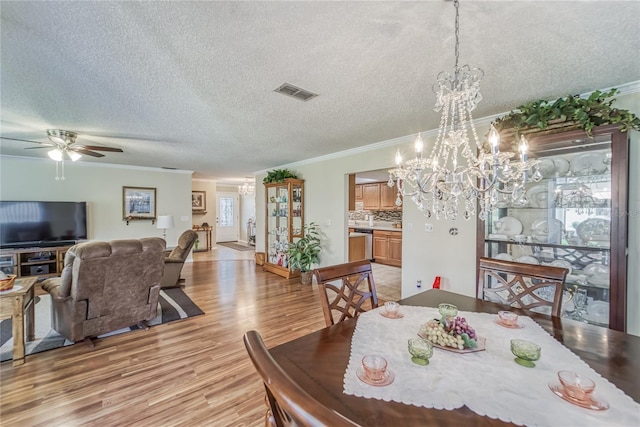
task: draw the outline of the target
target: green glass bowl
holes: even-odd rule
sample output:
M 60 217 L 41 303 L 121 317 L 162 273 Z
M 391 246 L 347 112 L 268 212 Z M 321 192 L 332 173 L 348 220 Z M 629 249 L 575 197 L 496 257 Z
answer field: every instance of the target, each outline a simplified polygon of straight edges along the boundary
M 452 304 L 446 303 L 442 303 L 438 305 L 439 313 L 445 318 L 454 317 L 457 315 L 458 311 L 458 307 Z
M 417 364 L 424 366 L 429 364 L 429 360 L 433 354 L 433 345 L 427 340 L 420 338 L 412 338 L 408 340 L 408 348 L 409 352 L 412 356 L 412 361 Z
M 514 361 L 522 366 L 529 367 L 535 367 L 534 361 L 539 360 L 541 355 L 541 347 L 534 343 L 529 341 L 518 339 L 511 339 L 511 351 L 516 357 Z

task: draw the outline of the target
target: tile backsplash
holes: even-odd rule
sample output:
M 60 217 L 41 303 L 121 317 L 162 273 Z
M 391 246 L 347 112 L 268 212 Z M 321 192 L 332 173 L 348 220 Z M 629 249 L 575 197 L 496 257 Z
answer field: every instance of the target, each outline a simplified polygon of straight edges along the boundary
M 402 221 L 402 211 L 388 211 L 386 210 L 380 211 L 358 210 L 356 211 L 349 211 L 348 218 L 352 221 L 364 221 L 366 216 L 374 215 L 374 221 L 382 221 L 387 222 Z

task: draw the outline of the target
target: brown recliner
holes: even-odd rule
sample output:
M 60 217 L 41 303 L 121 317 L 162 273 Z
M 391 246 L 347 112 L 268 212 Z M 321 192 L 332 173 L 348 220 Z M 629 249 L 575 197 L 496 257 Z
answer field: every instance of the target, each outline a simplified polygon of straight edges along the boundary
M 179 287 L 180 276 L 184 263 L 188 256 L 195 242 L 198 238 L 198 234 L 192 230 L 187 230 L 179 237 L 177 247 L 172 250 L 164 259 L 164 271 L 161 282 L 161 288 Z
M 43 281 L 42 288 L 52 296 L 52 327 L 68 340 L 77 341 L 138 324 L 147 325 L 143 323 L 156 317 L 164 261 L 165 241 L 160 238 L 144 238 L 137 240 L 117 240 L 109 242 L 86 242 L 71 247 L 66 254 L 62 276 Z

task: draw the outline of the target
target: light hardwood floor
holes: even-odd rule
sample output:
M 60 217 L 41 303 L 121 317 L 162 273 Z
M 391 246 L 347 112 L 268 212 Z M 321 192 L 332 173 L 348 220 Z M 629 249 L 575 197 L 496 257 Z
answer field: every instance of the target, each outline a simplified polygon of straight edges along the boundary
M 221 246 L 210 252 L 195 254 L 194 262 L 185 264 L 183 275 L 186 280 L 185 291 L 206 314 L 201 316 L 98 340 L 93 351 L 82 343 L 30 356 L 24 365 L 15 367 L 9 361 L 0 364 L 0 423 L 3 427 L 18 426 L 202 426 L 263 426 L 265 410 L 263 386 L 247 356 L 241 339 L 245 331 L 255 329 L 261 333 L 268 348 L 325 327 L 317 287 L 300 285 L 297 279 L 287 281 L 255 265 L 253 252 L 239 252 Z

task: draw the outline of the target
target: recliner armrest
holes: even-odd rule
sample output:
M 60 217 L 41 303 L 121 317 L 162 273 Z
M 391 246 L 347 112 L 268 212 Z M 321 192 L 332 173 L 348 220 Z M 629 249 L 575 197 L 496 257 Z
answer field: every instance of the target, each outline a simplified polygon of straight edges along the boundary
M 72 297 L 64 297 L 60 296 L 60 292 L 61 280 L 60 278 L 50 278 L 43 281 L 41 285 L 43 290 L 50 294 L 55 300 L 64 301 Z
M 164 262 L 167 263 L 184 263 L 184 260 L 175 258 L 165 258 Z

